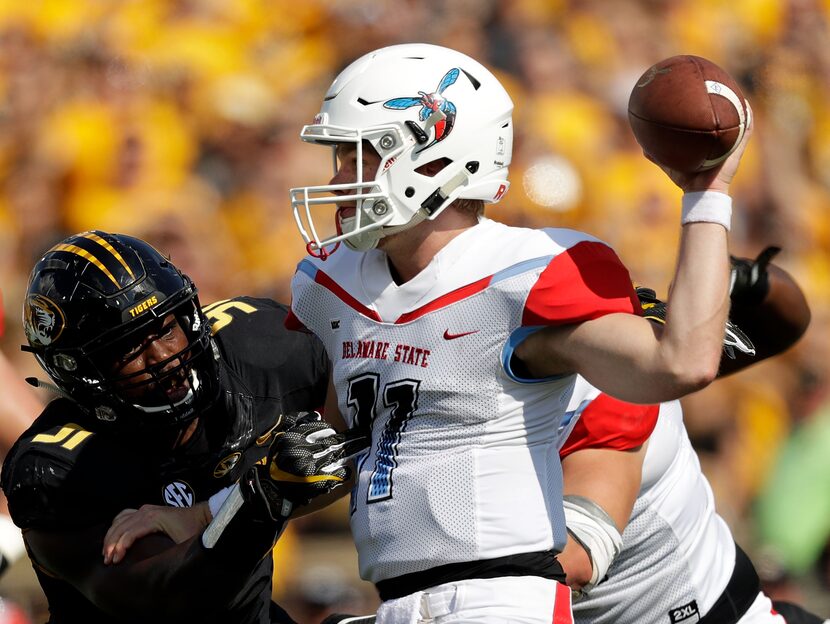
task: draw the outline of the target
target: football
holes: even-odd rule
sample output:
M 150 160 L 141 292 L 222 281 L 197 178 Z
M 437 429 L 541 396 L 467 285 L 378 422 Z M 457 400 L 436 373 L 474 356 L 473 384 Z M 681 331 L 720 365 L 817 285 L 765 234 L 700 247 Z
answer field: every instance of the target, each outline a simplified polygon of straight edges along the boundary
M 636 139 L 647 155 L 659 164 L 678 171 L 689 173 L 697 172 L 716 166 L 728 157 L 743 136 L 749 120 L 749 114 L 746 101 L 737 82 L 723 69 L 705 58 L 689 55 L 678 55 L 660 61 L 647 70 L 637 81 L 632 90 L 628 105 L 629 122 Z

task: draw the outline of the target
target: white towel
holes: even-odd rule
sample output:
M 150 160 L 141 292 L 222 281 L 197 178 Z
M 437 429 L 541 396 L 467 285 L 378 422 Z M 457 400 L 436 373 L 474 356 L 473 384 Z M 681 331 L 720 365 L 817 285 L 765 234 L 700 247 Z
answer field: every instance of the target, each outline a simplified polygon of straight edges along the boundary
M 421 621 L 421 600 L 422 592 L 417 592 L 400 598 L 385 601 L 378 607 L 376 624 L 419 624 Z

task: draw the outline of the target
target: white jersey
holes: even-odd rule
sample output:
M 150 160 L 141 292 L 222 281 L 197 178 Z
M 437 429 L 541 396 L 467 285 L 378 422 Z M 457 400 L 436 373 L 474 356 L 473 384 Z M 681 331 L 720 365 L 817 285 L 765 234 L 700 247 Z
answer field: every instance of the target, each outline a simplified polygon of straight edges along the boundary
M 648 442 L 642 473 L 642 484 L 629 522 L 622 535 L 623 549 L 608 570 L 607 578 L 572 607 L 576 624 L 693 623 L 708 612 L 723 592 L 733 573 L 736 557 L 734 540 L 726 523 L 716 512 L 712 490 L 703 473 L 684 426 L 679 400 L 659 405 L 659 418 L 653 413 L 643 417 L 644 422 L 634 427 L 639 433 L 628 433 L 627 437 L 634 447 L 637 435 L 644 434 Z M 600 402 L 609 399 L 579 377 L 561 433 L 561 443 L 571 451 L 581 448 L 607 446 L 590 439 L 600 437 L 605 429 L 603 421 L 608 423 L 608 430 L 620 428 L 619 407 L 614 405 L 601 406 Z M 783 622 L 780 616 L 771 615 L 769 600 L 761 595 L 741 622 Z M 623 443 L 607 445 L 621 449 Z M 591 410 L 595 400 L 598 410 Z
M 352 495 L 351 523 L 362 578 L 376 582 L 442 565 L 562 548 L 565 542 L 561 468 L 556 450 L 557 428 L 570 398 L 575 376 L 531 382 L 520 380 L 510 369 L 513 346 L 531 332 L 548 324 L 577 322 L 612 312 L 639 310 L 628 273 L 608 246 L 584 234 L 568 230 L 530 230 L 510 227 L 486 219 L 454 238 L 417 277 L 399 286 L 392 279 L 385 254 L 376 250 L 359 254 L 343 248 L 324 261 L 308 258 L 300 263 L 292 284 L 295 320 L 322 338 L 330 357 L 340 410 L 349 426 L 371 426 L 372 442 L 368 455 L 358 462 L 358 480 Z

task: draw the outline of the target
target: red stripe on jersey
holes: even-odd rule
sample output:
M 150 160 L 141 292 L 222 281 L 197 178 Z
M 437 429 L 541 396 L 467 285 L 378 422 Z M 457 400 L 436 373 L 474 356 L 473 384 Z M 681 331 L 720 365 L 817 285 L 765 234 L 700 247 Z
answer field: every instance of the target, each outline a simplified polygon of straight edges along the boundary
M 613 250 L 605 244 L 592 241 L 585 241 L 577 244 L 555 257 L 544 270 L 531 290 L 525 304 L 522 326 L 537 326 L 567 324 L 594 319 L 610 313 L 621 312 L 641 314 L 641 309 L 628 272 Z
M 423 316 L 429 313 L 448 306 L 462 300 L 486 289 L 490 283 L 492 276 L 488 276 L 470 284 L 459 288 L 436 299 L 420 308 L 404 314 L 395 321 L 395 324 L 402 324 Z
M 382 321 L 378 314 L 373 310 L 362 304 L 341 287 L 330 277 L 322 271 L 318 269 L 315 274 L 315 282 L 329 290 L 343 302 L 364 316 L 378 322 Z
M 552 624 L 573 624 L 573 618 L 571 606 L 571 589 L 563 583 L 557 582 L 554 608 L 552 620 Z
M 601 394 L 586 407 L 574 428 L 560 451 L 560 457 L 564 458 L 571 453 L 582 449 L 595 448 L 617 450 L 629 450 L 639 447 L 648 439 L 656 425 L 660 405 L 642 405 L 627 403 L 603 394 Z

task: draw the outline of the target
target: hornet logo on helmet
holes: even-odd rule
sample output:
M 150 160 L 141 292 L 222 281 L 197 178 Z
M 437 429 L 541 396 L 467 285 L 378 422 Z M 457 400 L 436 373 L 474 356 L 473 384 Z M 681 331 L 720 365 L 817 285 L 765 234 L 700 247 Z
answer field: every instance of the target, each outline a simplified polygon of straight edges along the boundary
M 24 331 L 30 343 L 34 345 L 48 346 L 57 341 L 65 327 L 65 316 L 59 306 L 43 295 L 30 295 L 27 300 L 24 312 Z
M 419 97 L 403 97 L 391 99 L 382 104 L 387 109 L 402 110 L 420 105 L 419 118 L 421 122 L 427 121 L 426 128 L 435 127 L 435 138 L 429 144 L 418 150 L 420 152 L 445 139 L 450 133 L 454 125 L 457 112 L 456 106 L 442 95 L 445 89 L 456 82 L 461 72 L 457 67 L 448 71 L 440 81 L 436 91 L 429 93 L 419 90 Z

